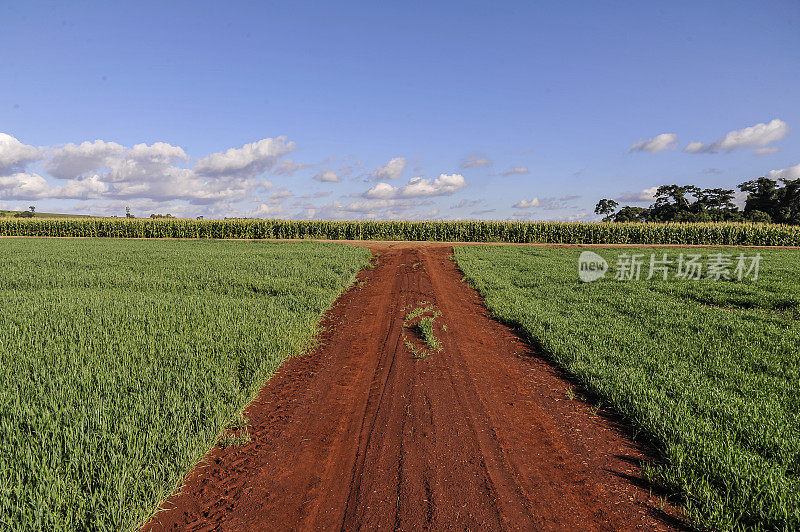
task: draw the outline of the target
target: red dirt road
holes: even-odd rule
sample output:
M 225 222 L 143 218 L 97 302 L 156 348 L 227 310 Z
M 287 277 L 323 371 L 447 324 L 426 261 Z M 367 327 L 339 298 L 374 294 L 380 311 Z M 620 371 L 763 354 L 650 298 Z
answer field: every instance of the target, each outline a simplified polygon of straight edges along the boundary
M 215 448 L 187 478 L 181 493 L 171 497 L 143 529 L 148 530 L 229 530 L 340 529 L 585 530 L 672 529 L 680 526 L 675 508 L 661 507 L 642 482 L 637 464 L 646 456 L 620 429 L 566 392 L 573 386 L 507 327 L 491 319 L 476 292 L 466 284 L 445 246 L 387 245 L 381 248 L 377 268 L 360 273 L 360 283 L 342 296 L 326 317 L 319 347 L 307 355 L 287 360 L 244 413 L 250 421 L 251 441 L 237 448 Z M 409 312 L 427 302 L 441 312 L 433 327 L 443 347 L 423 359 L 414 357 L 405 340 L 418 347 L 422 341 L 404 321 Z

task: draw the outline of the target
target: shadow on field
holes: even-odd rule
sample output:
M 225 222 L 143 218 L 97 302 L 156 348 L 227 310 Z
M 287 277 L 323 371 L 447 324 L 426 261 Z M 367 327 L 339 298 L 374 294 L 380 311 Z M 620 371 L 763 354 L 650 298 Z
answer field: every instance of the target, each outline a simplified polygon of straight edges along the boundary
M 647 434 L 636 429 L 628 418 L 603 401 L 599 395 L 585 387 L 578 378 L 569 373 L 555 361 L 551 354 L 546 351 L 537 339 L 533 338 L 515 324 L 506 322 L 496 317 L 490 312 L 491 319 L 504 325 L 526 348 L 525 352 L 513 356 L 528 363 L 536 361 L 544 364 L 551 374 L 567 385 L 571 389 L 575 399 L 584 405 L 584 415 L 595 415 L 602 419 L 604 425 L 623 437 L 640 456 L 625 454 L 615 454 L 614 458 L 631 465 L 638 474 L 631 474 L 616 470 L 607 467 L 603 469 L 612 475 L 651 494 L 659 500 L 668 501 L 668 505 L 673 507 L 673 514 L 666 511 L 654 500 L 638 503 L 642 510 L 655 519 L 670 527 L 680 530 L 692 531 L 696 530 L 683 519 L 680 507 L 680 498 L 663 487 L 650 482 L 642 474 L 642 465 L 658 466 L 665 463 L 666 459 L 657 447 L 657 443 Z

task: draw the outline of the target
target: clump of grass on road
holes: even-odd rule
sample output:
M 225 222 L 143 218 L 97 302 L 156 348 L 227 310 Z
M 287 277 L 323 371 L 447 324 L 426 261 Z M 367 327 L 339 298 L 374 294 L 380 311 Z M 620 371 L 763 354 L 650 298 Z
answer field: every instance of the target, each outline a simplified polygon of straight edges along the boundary
M 482 295 L 496 317 L 523 330 L 537 347 L 579 379 L 587 389 L 628 418 L 636 430 L 650 437 L 667 462 L 647 468 L 649 479 L 675 493 L 693 521 L 702 528 L 792 530 L 800 529 L 800 270 L 800 252 L 791 250 L 757 250 L 763 256 L 759 280 L 746 282 L 699 280 L 616 281 L 608 277 L 588 284 L 578 281 L 578 249 L 482 247 L 456 247 L 455 254 L 461 269 Z M 621 248 L 596 250 L 612 265 L 620 253 L 675 254 L 683 250 Z M 693 249 L 692 253 L 756 254 L 753 249 Z
M 285 357 L 302 353 L 311 343 L 321 315 L 352 282 L 371 254 L 365 249 L 337 244 L 194 241 L 0 239 L 0 508 L 0 524 L 12 530 L 123 530 L 139 525 L 205 452 L 216 443 L 226 424 L 235 433 L 224 436 L 221 444 L 241 444 L 246 437 L 246 421 L 236 415 Z
M 423 359 L 435 352 L 442 351 L 441 342 L 436 336 L 434 330 L 434 321 L 442 314 L 426 301 L 420 303 L 408 313 L 404 321 L 403 342 L 416 358 Z M 425 346 L 417 346 L 406 334 L 407 329 L 412 330 Z

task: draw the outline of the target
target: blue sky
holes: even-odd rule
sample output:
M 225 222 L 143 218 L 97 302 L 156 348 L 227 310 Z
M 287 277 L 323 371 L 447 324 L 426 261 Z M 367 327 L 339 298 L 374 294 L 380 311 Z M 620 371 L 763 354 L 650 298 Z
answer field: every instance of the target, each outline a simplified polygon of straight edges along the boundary
M 760 175 L 800 178 L 800 2 L 394 2 L 283 2 L 0 2 L 0 76 L 0 208 L 122 215 L 127 204 L 138 217 L 155 212 L 205 217 L 594 219 L 593 206 L 602 197 L 618 198 L 621 203 L 646 205 L 651 187 L 671 183 L 730 188 Z

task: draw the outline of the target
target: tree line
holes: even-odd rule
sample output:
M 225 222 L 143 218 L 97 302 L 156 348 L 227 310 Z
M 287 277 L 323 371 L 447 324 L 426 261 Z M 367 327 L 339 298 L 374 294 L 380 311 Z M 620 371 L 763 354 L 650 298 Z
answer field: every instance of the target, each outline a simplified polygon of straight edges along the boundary
M 595 208 L 595 213 L 604 217 L 602 221 L 613 222 L 712 222 L 716 221 L 776 223 L 800 225 L 800 179 L 780 179 L 780 182 L 766 177 L 761 177 L 737 185 L 740 191 L 747 193 L 744 209 L 740 210 L 734 203 L 734 189 L 714 188 L 704 189 L 691 185 L 663 185 L 657 188 L 653 204 L 646 208 L 642 207 L 625 206 L 618 210 L 619 203 L 609 199 L 600 199 Z

